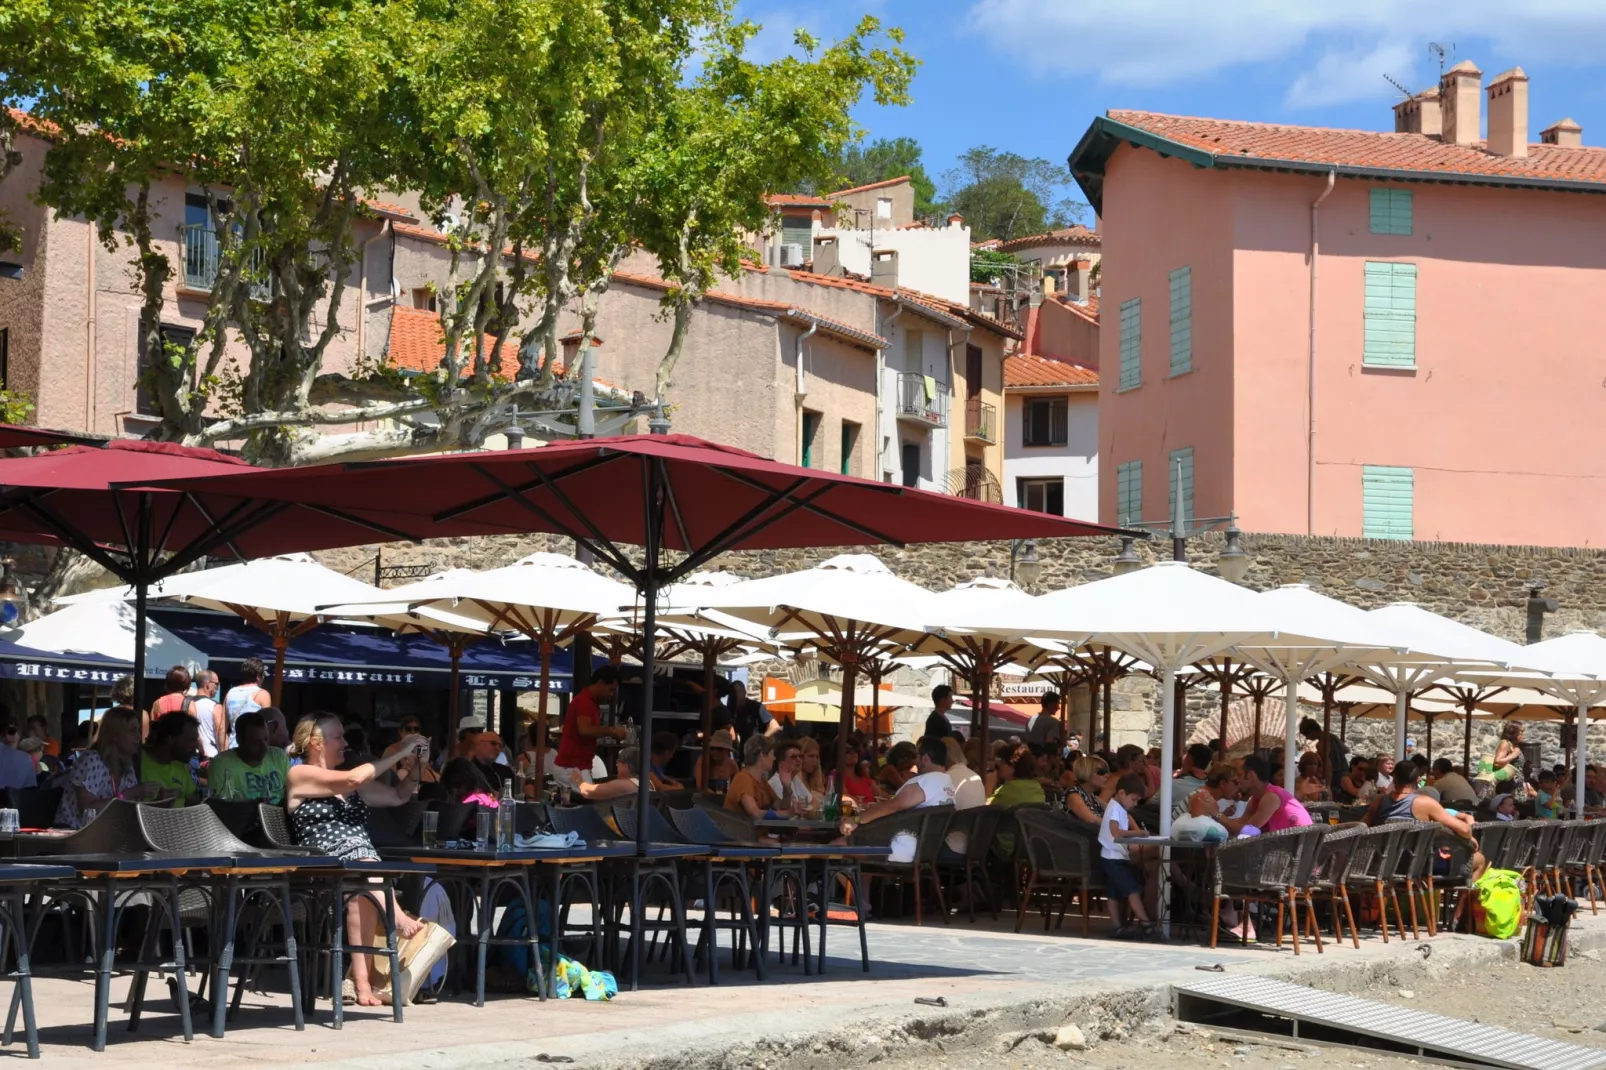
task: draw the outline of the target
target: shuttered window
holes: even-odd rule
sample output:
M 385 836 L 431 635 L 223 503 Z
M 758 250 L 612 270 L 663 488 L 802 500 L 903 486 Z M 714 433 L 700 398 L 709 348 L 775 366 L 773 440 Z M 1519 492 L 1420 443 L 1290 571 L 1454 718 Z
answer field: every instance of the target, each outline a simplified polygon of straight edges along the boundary
M 823 467 L 824 458 L 816 440 L 824 418 L 820 413 L 805 411 L 802 417 L 801 440 L 801 466 L 806 468 Z
M 1191 309 L 1191 267 L 1181 267 L 1170 273 L 1170 375 L 1175 376 L 1192 370 Z
M 1393 188 L 1375 188 L 1370 191 L 1370 230 L 1372 234 L 1411 235 L 1412 229 L 1413 191 Z
M 1141 298 L 1131 298 L 1121 304 L 1119 322 L 1119 350 L 1120 354 L 1119 389 L 1123 390 L 1139 387 L 1141 380 L 1140 355 L 1141 351 Z
M 1369 538 L 1408 540 L 1414 538 L 1414 470 L 1408 467 L 1363 465 L 1363 536 Z
M 1116 522 L 1117 526 L 1129 526 L 1142 521 L 1142 461 L 1129 461 L 1117 465 L 1117 482 L 1118 496 Z
M 1065 446 L 1068 440 L 1068 399 L 1064 397 L 1026 398 L 1023 404 L 1023 447 L 1051 446 Z
M 1414 263 L 1365 262 L 1365 275 L 1363 364 L 1371 366 L 1412 368 L 1416 366 L 1415 352 L 1417 267 Z
M 782 218 L 782 244 L 795 244 L 800 246 L 804 260 L 812 259 L 813 226 L 811 216 L 787 216 Z
M 1185 523 L 1195 519 L 1194 502 L 1194 452 L 1192 447 L 1171 451 L 1169 458 L 1169 486 L 1168 507 L 1170 511 L 1168 515 L 1175 516 L 1178 489 L 1181 488 L 1183 508 L 1182 518 Z

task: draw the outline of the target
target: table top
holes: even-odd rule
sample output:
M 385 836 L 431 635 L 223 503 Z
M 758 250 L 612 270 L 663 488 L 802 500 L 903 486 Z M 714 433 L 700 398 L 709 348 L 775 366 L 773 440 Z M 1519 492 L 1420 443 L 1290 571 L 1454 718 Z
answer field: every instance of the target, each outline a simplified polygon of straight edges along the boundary
M 39 880 L 51 880 L 74 876 L 77 872 L 72 866 L 47 864 L 0 864 L 0 883 L 20 883 Z
M 49 856 L 51 866 L 71 867 L 78 874 L 92 873 L 149 874 L 230 868 L 233 860 L 229 855 L 216 854 L 147 852 L 126 854 L 112 853 Z
M 1218 846 L 1221 841 L 1191 840 L 1179 840 L 1164 836 L 1152 835 L 1131 837 L 1123 837 L 1120 842 L 1124 845 L 1137 845 L 1160 846 L 1187 849 L 1206 849 Z
M 816 819 L 759 818 L 751 822 L 755 828 L 765 829 L 819 832 L 823 831 L 838 832 L 841 822 Z
M 437 846 L 392 846 L 381 848 L 381 854 L 385 858 L 425 860 L 450 865 L 481 865 L 530 864 L 585 859 L 622 857 L 635 854 L 635 844 L 610 841 L 580 846 L 552 849 L 528 849 L 500 850 Z

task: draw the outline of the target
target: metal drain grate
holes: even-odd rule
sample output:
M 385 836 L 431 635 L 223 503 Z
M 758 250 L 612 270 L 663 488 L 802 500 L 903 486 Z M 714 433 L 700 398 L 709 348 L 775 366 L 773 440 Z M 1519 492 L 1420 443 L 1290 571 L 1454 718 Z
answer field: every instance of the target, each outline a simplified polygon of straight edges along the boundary
M 1245 974 L 1198 980 L 1173 986 L 1173 1009 L 1179 1021 L 1206 1022 L 1220 1017 L 1226 1007 L 1282 1019 L 1291 1024 L 1293 1037 L 1345 1044 L 1345 1035 L 1381 1042 L 1364 1047 L 1415 1054 L 1423 1058 L 1466 1066 L 1530 1070 L 1599 1070 L 1606 1067 L 1606 1049 L 1586 1047 Z

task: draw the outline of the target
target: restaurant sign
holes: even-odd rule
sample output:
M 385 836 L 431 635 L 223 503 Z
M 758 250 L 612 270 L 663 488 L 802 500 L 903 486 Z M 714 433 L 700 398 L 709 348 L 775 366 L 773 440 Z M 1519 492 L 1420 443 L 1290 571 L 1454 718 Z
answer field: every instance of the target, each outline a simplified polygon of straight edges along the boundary
M 1048 681 L 1037 680 L 1035 681 L 1013 682 L 1000 684 L 999 695 L 1006 700 L 1038 698 L 1053 688 Z
M 43 661 L 8 660 L 0 662 L 0 678 L 5 678 L 108 686 L 129 673 L 127 668 L 76 665 L 69 663 L 54 663 Z M 166 668 L 159 672 L 147 673 L 148 679 L 165 675 Z
M 286 666 L 284 680 L 291 683 L 331 683 L 336 685 L 440 688 L 449 686 L 449 674 L 400 668 L 364 668 L 328 666 Z M 458 675 L 462 686 L 471 689 L 508 689 L 522 691 L 539 690 L 539 677 L 535 674 L 515 672 L 498 673 L 463 672 Z M 570 678 L 553 676 L 549 680 L 549 692 L 568 693 Z

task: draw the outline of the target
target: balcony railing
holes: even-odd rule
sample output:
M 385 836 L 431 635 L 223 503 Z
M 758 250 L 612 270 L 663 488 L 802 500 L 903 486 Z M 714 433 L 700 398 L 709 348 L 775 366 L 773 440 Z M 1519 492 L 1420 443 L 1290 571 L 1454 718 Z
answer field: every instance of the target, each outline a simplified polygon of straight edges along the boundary
M 901 419 L 937 428 L 947 427 L 948 422 L 949 402 L 946 384 L 916 373 L 900 373 L 898 377 L 897 418 Z
M 996 407 L 991 404 L 985 403 L 978 398 L 967 399 L 965 410 L 965 438 L 994 445 L 997 441 Z
M 210 292 L 215 285 L 220 268 L 220 251 L 216 233 L 211 227 L 195 224 L 182 227 L 184 250 L 183 282 L 187 289 Z M 252 283 L 250 293 L 252 300 L 267 301 L 271 292 L 269 284 L 264 280 Z M 262 259 L 260 249 L 253 258 L 253 266 L 260 267 Z

